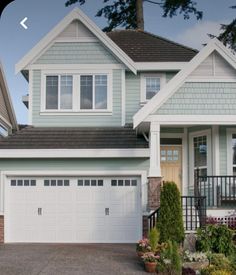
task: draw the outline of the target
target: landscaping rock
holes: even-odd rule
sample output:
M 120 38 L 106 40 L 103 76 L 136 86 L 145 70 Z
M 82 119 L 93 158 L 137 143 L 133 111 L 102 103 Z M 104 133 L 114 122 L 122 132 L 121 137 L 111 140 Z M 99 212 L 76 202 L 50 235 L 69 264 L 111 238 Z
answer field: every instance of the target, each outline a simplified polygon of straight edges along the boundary
M 184 241 L 184 250 L 188 250 L 188 251 L 193 253 L 196 252 L 196 236 L 192 233 L 188 234 L 187 234 Z

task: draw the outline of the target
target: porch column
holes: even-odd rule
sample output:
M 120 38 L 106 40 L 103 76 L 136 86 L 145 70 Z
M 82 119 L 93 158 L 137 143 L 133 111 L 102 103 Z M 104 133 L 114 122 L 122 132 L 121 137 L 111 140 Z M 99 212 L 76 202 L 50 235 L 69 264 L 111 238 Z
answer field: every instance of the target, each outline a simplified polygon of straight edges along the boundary
M 157 122 L 151 122 L 150 129 L 149 141 L 150 153 L 150 165 L 148 177 L 149 181 L 148 186 L 148 206 L 149 210 L 153 210 L 159 207 L 160 205 L 160 200 L 161 184 L 162 180 L 160 162 L 160 124 Z

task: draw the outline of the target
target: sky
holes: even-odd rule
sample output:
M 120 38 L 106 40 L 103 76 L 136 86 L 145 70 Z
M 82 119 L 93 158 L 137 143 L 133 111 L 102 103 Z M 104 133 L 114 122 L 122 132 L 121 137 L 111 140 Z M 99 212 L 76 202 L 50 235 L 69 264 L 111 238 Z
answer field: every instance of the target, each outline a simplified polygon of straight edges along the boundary
M 4 68 L 18 123 L 27 124 L 28 118 L 28 113 L 27 109 L 22 102 L 22 96 L 28 94 L 28 84 L 21 74 L 15 74 L 15 64 L 55 26 L 65 16 L 75 7 L 80 5 L 76 4 L 69 7 L 65 7 L 66 0 L 16 0 L 8 5 L 4 11 L 0 20 L 0 35 L 1 39 L 0 46 L 0 59 Z M 196 0 L 198 9 L 203 11 L 203 18 L 200 22 L 193 16 L 188 20 L 184 20 L 181 14 L 171 18 L 163 18 L 161 9 L 156 5 L 148 3 L 144 3 L 144 12 L 145 30 L 152 33 L 165 37 L 169 39 L 197 49 L 201 49 L 202 45 L 209 40 L 208 33 L 215 34 L 219 34 L 220 24 L 231 22 L 235 16 L 236 10 L 230 9 L 229 7 L 236 4 L 236 0 Z M 101 17 L 95 17 L 97 10 L 103 6 L 103 0 L 87 0 L 85 5 L 79 7 L 88 16 L 102 29 L 106 25 L 106 20 Z M 28 18 L 26 22 L 28 29 L 26 30 L 20 25 L 21 19 Z

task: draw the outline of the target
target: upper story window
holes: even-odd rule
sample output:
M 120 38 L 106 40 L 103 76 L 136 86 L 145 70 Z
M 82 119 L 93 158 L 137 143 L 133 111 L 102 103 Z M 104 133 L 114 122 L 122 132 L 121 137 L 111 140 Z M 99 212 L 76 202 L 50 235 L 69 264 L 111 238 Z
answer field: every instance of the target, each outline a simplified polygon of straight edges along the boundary
M 0 137 L 4 137 L 8 136 L 8 131 L 4 126 L 0 124 Z
M 95 74 L 91 74 L 75 73 L 73 74 L 45 74 L 44 80 L 45 82 L 44 97 L 42 100 L 43 104 L 42 107 L 42 111 L 58 111 L 71 112 L 69 111 L 78 112 L 111 112 L 111 96 L 112 92 L 111 85 L 111 73 Z
M 163 74 L 142 74 L 141 77 L 141 102 L 145 102 L 149 100 L 158 93 L 165 83 L 165 75 Z
M 72 109 L 72 76 L 70 75 L 63 75 L 55 76 L 57 75 L 53 76 L 46 76 L 46 110 L 68 110 Z
M 81 75 L 80 78 L 80 109 L 107 109 L 107 75 Z

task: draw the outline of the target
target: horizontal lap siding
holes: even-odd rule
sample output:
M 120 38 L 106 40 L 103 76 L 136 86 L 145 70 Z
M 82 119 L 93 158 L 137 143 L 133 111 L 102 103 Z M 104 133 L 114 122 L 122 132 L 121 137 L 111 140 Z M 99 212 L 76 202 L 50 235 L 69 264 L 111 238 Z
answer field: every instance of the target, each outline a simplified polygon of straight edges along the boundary
M 40 170 L 38 171 L 49 170 L 68 171 L 72 170 L 81 171 L 83 172 L 86 171 L 90 171 L 115 170 L 119 171 L 120 170 L 143 170 L 147 171 L 149 166 L 149 160 L 142 158 L 138 159 L 32 159 L 4 160 L 0 160 L 0 170 L 18 170 L 16 171 L 25 170 Z
M 103 46 L 99 43 L 94 43 L 88 42 L 84 43 L 72 42 L 68 43 L 64 42 L 55 42 L 34 64 L 115 64 L 119 63 L 111 53 Z
M 121 126 L 121 72 L 123 71 L 116 69 L 118 70 L 113 70 L 113 77 L 112 75 L 113 81 L 113 110 L 112 115 L 87 115 L 89 116 L 83 115 L 67 115 L 63 116 L 63 115 L 58 116 L 48 115 L 40 115 L 41 87 L 41 74 L 40 70 L 33 71 L 33 109 L 32 107 L 33 113 L 33 117 L 32 122 L 34 126 L 43 126 L 48 127 L 55 126 L 69 126 L 73 127 L 88 126 L 94 127 L 93 126 Z
M 10 123 L 10 119 L 7 109 L 5 100 L 3 94 L 1 87 L 0 85 L 0 115 Z
M 185 83 L 182 87 L 157 110 L 156 114 L 165 115 L 236 115 L 236 83 Z

